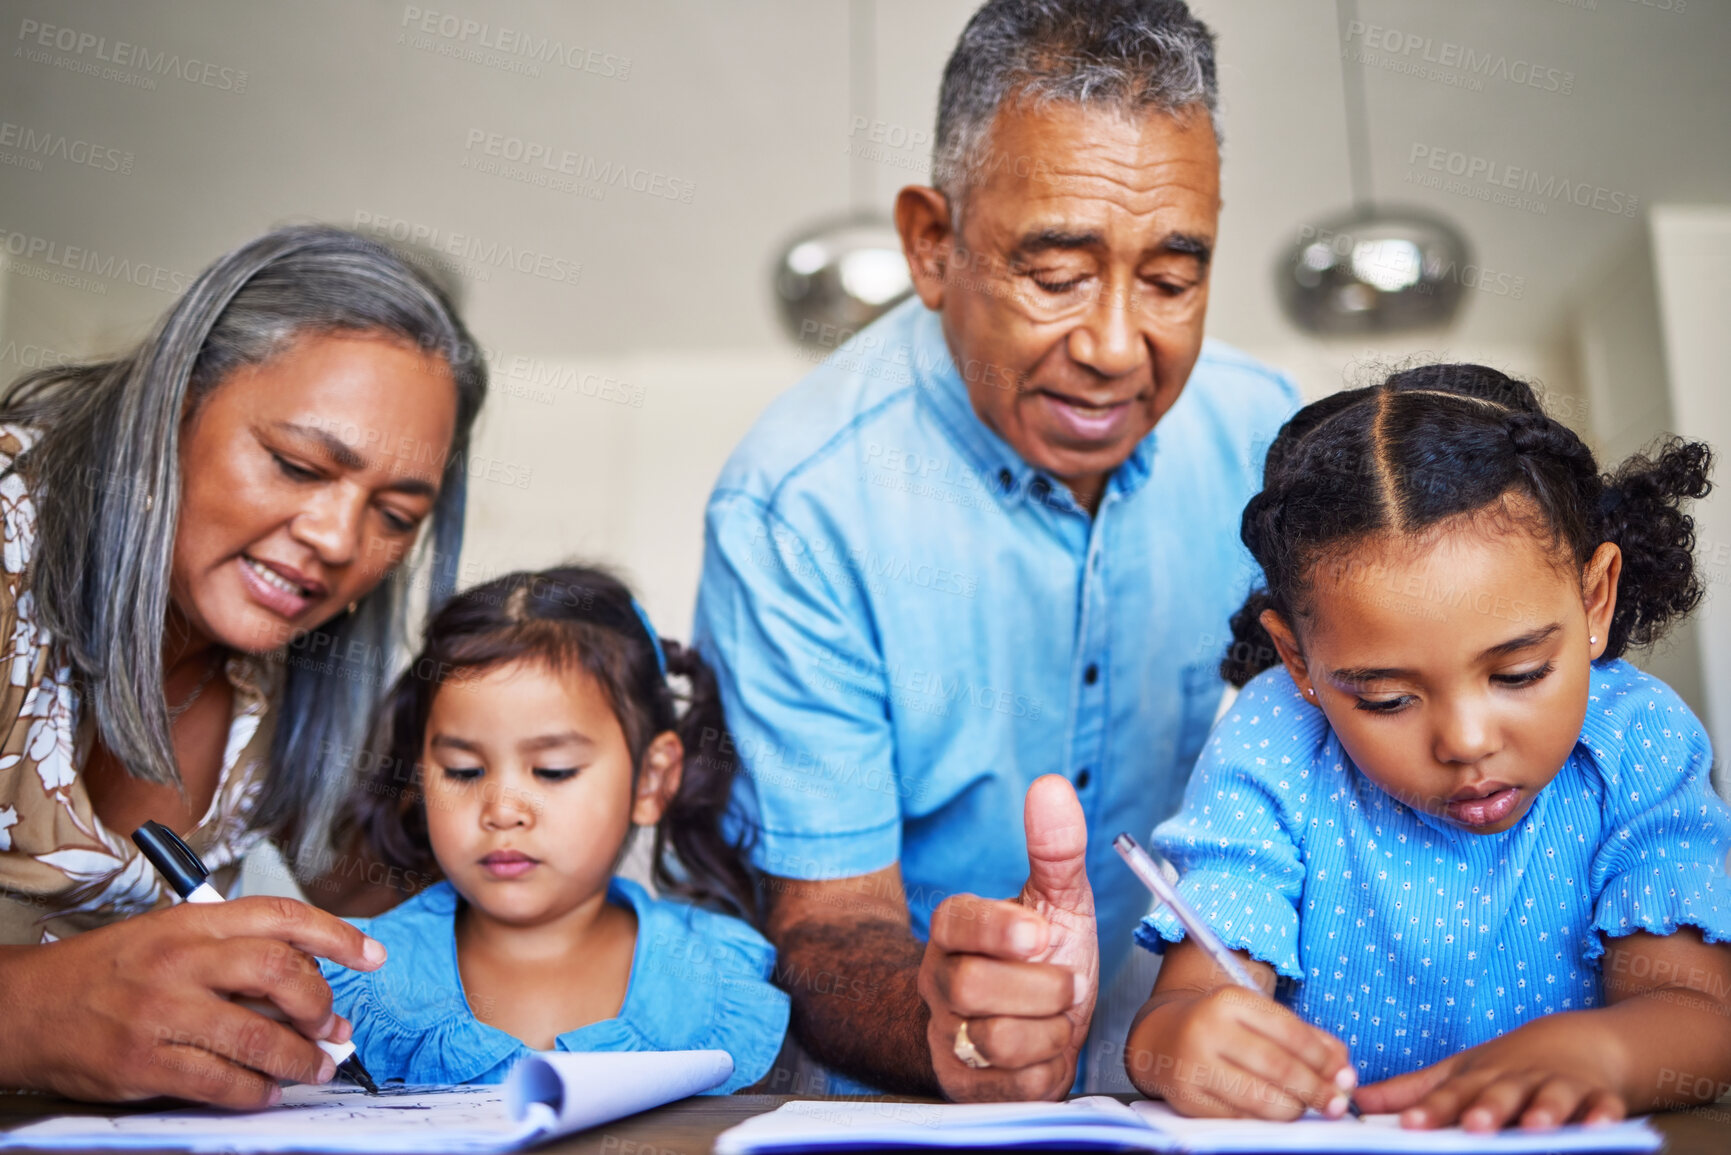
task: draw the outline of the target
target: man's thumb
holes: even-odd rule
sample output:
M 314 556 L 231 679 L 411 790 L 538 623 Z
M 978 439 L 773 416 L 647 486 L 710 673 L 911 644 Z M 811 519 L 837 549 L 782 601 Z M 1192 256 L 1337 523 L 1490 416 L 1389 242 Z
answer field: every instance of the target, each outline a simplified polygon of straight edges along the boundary
M 1086 820 L 1080 803 L 1068 779 L 1055 774 L 1042 776 L 1031 785 L 1025 799 L 1024 820 L 1030 874 L 1023 894 L 1069 912 L 1093 914 L 1093 899 L 1085 868 L 1087 844 Z

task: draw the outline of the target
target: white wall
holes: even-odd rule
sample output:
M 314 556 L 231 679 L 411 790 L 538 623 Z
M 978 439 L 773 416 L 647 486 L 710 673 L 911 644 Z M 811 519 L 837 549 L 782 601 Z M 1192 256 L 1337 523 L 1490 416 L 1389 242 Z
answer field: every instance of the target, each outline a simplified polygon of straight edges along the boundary
M 1709 594 L 1696 620 L 1704 685 L 1705 717 L 1720 752 L 1731 747 L 1731 574 L 1731 495 L 1723 488 L 1731 482 L 1727 455 L 1731 455 L 1731 398 L 1727 394 L 1726 368 L 1731 365 L 1731 205 L 1658 207 L 1651 216 L 1653 267 L 1674 431 L 1686 437 L 1703 440 L 1719 449 L 1718 489 L 1696 508 L 1700 560 L 1709 580 Z M 1721 790 L 1731 784 L 1721 777 Z
M 813 366 L 789 348 L 506 363 L 494 367 L 495 398 L 480 424 L 472 473 L 495 461 L 503 482 L 472 478 L 461 585 L 518 568 L 575 560 L 613 564 L 623 571 L 663 635 L 688 638 L 702 550 L 702 512 L 709 491 L 726 457 L 765 405 Z

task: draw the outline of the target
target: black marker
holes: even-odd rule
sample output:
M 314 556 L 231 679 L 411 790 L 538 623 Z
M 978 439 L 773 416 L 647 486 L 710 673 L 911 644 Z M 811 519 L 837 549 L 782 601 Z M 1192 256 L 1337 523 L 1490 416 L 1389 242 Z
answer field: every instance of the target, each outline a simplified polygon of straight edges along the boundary
M 132 839 L 143 854 L 182 899 L 189 903 L 219 903 L 225 900 L 208 882 L 209 872 L 188 845 L 169 828 L 155 821 L 148 821 L 133 832 Z M 335 1043 L 325 1040 L 315 1040 L 317 1046 L 337 1063 L 337 1071 L 373 1095 L 379 1092 L 376 1084 L 362 1063 L 352 1042 Z M 273 1004 L 250 999 L 242 1001 L 248 1008 L 282 1022 L 281 1013 Z

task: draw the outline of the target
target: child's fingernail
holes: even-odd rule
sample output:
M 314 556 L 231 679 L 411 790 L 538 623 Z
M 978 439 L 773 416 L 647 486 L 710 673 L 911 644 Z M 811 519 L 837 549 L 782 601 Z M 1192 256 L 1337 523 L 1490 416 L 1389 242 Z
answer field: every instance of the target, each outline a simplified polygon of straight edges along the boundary
M 280 1104 L 283 1094 L 281 1085 L 277 1084 L 273 1084 L 270 1088 L 267 1097 L 267 1105 L 274 1106 Z
M 317 1031 L 317 1039 L 330 1040 L 339 1022 L 339 1018 L 333 1011 Z
M 336 1069 L 336 1062 L 328 1055 L 324 1055 L 321 1059 L 319 1070 L 314 1082 L 321 1084 L 329 1082 L 334 1076 Z
M 363 957 L 369 963 L 375 966 L 382 964 L 385 960 L 387 952 L 383 944 L 376 940 L 368 937 L 363 948 Z
M 1326 1114 L 1332 1117 L 1337 1117 L 1344 1115 L 1349 1105 L 1349 1098 L 1343 1094 L 1338 1094 L 1329 1100 L 1325 1110 Z
M 1357 1086 L 1358 1078 L 1355 1069 L 1350 1065 L 1340 1069 L 1334 1077 L 1334 1084 L 1341 1089 L 1349 1091 Z
M 1032 923 L 1024 920 L 1016 922 L 1013 926 L 1010 935 L 1011 948 L 1019 954 L 1031 954 L 1036 946 L 1038 935 L 1037 927 Z

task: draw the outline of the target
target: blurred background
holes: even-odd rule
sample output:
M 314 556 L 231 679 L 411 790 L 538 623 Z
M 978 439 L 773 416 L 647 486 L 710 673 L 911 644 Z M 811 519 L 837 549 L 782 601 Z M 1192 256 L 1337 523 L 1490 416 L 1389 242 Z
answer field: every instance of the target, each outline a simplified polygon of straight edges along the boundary
M 115 352 L 141 337 L 199 270 L 225 250 L 275 225 L 318 219 L 411 245 L 454 288 L 494 370 L 475 457 L 462 583 L 574 556 L 622 566 L 665 634 L 688 634 L 700 558 L 702 505 L 720 465 L 759 411 L 831 349 L 798 344 L 781 321 L 773 288 L 778 259 L 796 237 L 848 214 L 887 214 L 897 188 L 926 180 L 939 74 L 974 0 L 676 0 L 467 3 L 3 0 L 0 24 L 0 378 L 43 364 Z M 1540 384 L 1552 410 L 1617 456 L 1673 429 L 1731 449 L 1731 410 L 1722 381 L 1731 340 L 1731 0 L 1356 0 L 1194 0 L 1219 37 L 1225 196 L 1208 331 L 1295 375 L 1311 397 L 1364 380 L 1378 363 L 1438 357 L 1484 361 Z M 1440 283 L 1461 300 L 1452 320 L 1395 336 L 1317 336 L 1286 319 L 1275 280 L 1307 243 L 1331 244 L 1328 223 L 1365 198 L 1446 218 L 1467 242 L 1469 258 L 1440 269 Z M 1722 749 L 1731 738 L 1731 608 L 1719 608 L 1731 576 L 1731 502 L 1707 502 L 1700 548 L 1714 598 L 1692 628 L 1648 660 L 1708 719 Z

